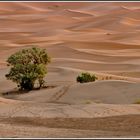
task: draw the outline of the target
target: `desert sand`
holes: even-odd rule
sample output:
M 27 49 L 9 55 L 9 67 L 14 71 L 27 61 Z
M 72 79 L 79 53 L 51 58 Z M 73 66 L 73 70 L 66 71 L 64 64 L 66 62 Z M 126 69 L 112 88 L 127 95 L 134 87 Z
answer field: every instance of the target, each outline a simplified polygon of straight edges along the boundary
M 59 3 L 43 2 L 34 3 L 28 2 L 0 2 L 0 90 L 0 137 L 34 137 L 57 138 L 70 138 L 79 137 L 83 138 L 106 137 L 140 137 L 140 105 L 135 103 L 140 101 L 140 3 L 132 3 L 123 2 L 119 3 L 111 2 L 107 3 L 89 2 L 80 3 L 58 2 Z M 8 57 L 15 52 L 24 48 L 32 47 L 30 45 L 37 45 L 42 48 L 46 48 L 53 61 L 48 66 L 48 73 L 45 78 L 48 88 L 44 88 L 40 90 L 34 90 L 27 93 L 18 93 L 16 84 L 6 79 L 5 76 L 9 69 L 6 63 Z M 98 81 L 82 84 L 77 83 L 76 78 L 80 73 L 85 71 L 93 73 L 98 77 Z

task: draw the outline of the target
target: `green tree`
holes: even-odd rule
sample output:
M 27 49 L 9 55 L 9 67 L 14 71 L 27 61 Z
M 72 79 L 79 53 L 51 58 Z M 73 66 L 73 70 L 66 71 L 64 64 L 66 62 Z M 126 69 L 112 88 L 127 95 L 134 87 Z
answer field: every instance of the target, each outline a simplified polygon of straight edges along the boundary
M 98 78 L 94 75 L 89 74 L 91 73 L 86 72 L 85 73 L 81 73 L 80 76 L 79 74 L 76 80 L 78 81 L 76 82 L 84 83 L 88 82 L 92 82 L 96 80 Z
M 45 81 L 44 82 L 44 78 L 47 73 L 47 68 L 46 66 L 49 62 L 50 64 L 50 58 L 47 53 L 46 49 L 42 49 L 35 47 L 37 46 L 32 46 L 32 48 L 24 49 L 20 51 L 17 52 L 9 57 L 7 61 L 8 62 L 8 66 L 11 66 L 11 68 L 8 74 L 5 75 L 7 79 L 9 79 L 16 83 L 17 83 L 18 87 L 23 90 L 32 90 L 34 87 L 35 82 L 38 81 L 39 85 L 39 87 L 40 89 L 43 85 Z

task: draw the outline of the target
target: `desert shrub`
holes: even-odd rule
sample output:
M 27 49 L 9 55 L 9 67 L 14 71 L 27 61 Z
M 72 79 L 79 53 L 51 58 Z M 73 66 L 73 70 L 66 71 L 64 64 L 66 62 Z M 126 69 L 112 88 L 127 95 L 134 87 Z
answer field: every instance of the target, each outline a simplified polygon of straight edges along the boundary
M 41 88 L 42 87 L 44 83 L 44 79 L 43 79 L 47 73 L 47 69 L 46 65 L 50 62 L 50 58 L 47 53 L 46 50 L 47 49 L 42 49 L 35 47 L 37 46 L 32 46 L 32 48 L 24 49 L 15 53 L 8 58 L 7 63 L 8 61 L 8 66 L 12 67 L 11 68 L 8 74 L 5 75 L 7 79 L 11 80 L 16 83 L 19 88 L 23 90 L 32 90 L 34 87 L 35 82 L 38 81 L 39 83 L 39 88 Z
M 110 77 L 109 75 L 109 79 L 112 79 L 111 75 Z
M 134 104 L 140 104 L 140 99 L 139 99 L 135 101 Z
M 92 74 L 85 72 L 87 73 L 80 73 L 82 74 L 78 75 L 77 80 L 77 82 L 84 83 L 88 82 L 92 82 L 96 80 L 98 78 L 94 75 L 90 75 Z
M 111 33 L 106 33 L 106 35 L 111 35 Z
M 85 101 L 85 104 L 91 104 L 91 102 L 92 101 L 89 100 Z

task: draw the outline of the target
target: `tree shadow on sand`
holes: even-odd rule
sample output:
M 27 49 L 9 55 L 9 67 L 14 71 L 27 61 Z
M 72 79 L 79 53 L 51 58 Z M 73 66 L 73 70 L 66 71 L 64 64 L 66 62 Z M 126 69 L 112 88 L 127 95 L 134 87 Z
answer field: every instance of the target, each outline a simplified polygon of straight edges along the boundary
M 34 90 L 21 90 L 16 88 L 12 90 L 4 92 L 3 92 L 0 94 L 4 96 L 9 95 L 21 94 L 25 94 L 28 93 L 32 91 L 35 91 L 40 90 L 54 88 L 58 86 L 56 85 L 47 85 L 49 86 L 45 86 L 41 88 L 37 88 L 39 87 L 32 89 Z

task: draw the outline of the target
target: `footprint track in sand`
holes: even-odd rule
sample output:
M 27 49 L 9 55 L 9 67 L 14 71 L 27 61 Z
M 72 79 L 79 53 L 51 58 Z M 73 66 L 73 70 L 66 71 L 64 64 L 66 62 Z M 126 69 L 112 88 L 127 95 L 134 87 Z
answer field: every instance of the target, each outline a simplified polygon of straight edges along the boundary
M 66 94 L 69 89 L 71 85 L 71 84 L 63 86 L 59 91 L 58 91 L 50 98 L 50 102 L 54 102 L 53 103 L 57 102 L 60 98 Z

